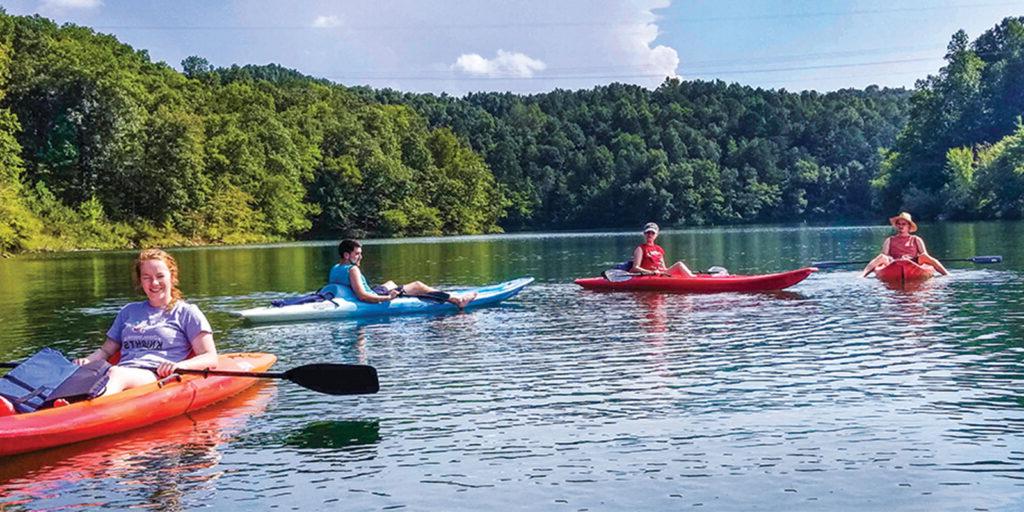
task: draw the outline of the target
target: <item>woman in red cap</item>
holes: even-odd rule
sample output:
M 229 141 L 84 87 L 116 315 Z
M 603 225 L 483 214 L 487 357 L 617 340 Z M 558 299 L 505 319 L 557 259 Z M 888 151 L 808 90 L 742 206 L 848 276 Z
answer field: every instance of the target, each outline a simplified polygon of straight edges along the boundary
M 695 276 L 682 261 L 678 261 L 671 266 L 666 268 L 664 260 L 664 249 L 654 243 L 659 233 L 659 226 L 653 222 L 649 222 L 644 227 L 645 243 L 640 245 L 634 250 L 633 265 L 630 272 L 645 275 L 684 275 L 690 277 Z
M 884 241 L 881 252 L 864 269 L 861 277 L 865 277 L 878 268 L 883 267 L 898 259 L 910 259 L 921 265 L 929 265 L 943 275 L 947 275 L 948 271 L 939 261 L 928 254 L 924 241 L 918 236 L 910 234 L 917 231 L 917 227 L 909 213 L 902 212 L 888 220 L 898 234 L 889 237 Z

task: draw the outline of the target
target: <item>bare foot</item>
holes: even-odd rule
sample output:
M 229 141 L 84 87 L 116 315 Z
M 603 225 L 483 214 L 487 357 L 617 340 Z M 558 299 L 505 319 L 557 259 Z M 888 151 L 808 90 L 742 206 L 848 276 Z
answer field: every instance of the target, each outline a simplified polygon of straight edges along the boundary
M 478 293 L 474 291 L 468 293 L 462 294 L 457 297 L 453 297 L 453 303 L 460 309 L 464 309 L 468 303 L 469 303 L 477 297 Z

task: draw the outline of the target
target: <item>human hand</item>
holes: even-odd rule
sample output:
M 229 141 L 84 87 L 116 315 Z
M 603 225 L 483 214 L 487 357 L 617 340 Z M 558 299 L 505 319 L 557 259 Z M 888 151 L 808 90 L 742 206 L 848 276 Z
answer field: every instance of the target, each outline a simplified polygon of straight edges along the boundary
M 393 290 L 389 290 L 388 295 L 389 300 L 395 299 L 395 298 L 399 297 L 401 293 L 400 291 L 396 289 L 391 289 Z
M 163 378 L 171 375 L 178 366 L 176 363 L 165 362 L 160 364 L 156 370 L 158 377 Z

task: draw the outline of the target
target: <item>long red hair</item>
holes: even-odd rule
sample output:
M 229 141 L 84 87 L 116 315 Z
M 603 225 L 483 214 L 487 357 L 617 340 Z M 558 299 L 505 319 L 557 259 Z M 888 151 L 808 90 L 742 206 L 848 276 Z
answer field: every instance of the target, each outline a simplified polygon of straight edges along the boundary
M 156 260 L 163 261 L 171 273 L 171 300 L 167 307 L 169 311 L 180 300 L 184 298 L 181 292 L 178 288 L 179 282 L 178 266 L 175 259 L 169 253 L 157 248 L 143 249 L 133 263 L 133 280 L 134 284 L 139 291 L 143 291 L 141 283 L 141 265 L 143 261 L 152 260 Z

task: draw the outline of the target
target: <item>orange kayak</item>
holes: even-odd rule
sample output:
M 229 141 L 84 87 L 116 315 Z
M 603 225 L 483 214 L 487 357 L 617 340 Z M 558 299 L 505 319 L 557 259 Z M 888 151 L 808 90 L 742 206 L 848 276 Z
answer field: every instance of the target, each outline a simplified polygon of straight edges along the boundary
M 902 287 L 909 283 L 920 282 L 929 279 L 934 276 L 935 272 L 934 268 L 929 265 L 920 265 L 911 260 L 896 260 L 884 267 L 875 270 L 875 274 L 878 279 L 888 284 Z
M 60 407 L 45 409 L 30 413 L 0 417 L 0 457 L 59 446 L 139 428 L 202 408 L 236 394 L 255 384 L 259 379 L 220 376 L 174 375 L 163 383 L 154 383 L 115 394 Z M 220 354 L 217 370 L 265 371 L 277 360 L 275 355 L 261 353 Z
M 576 279 L 575 283 L 586 289 L 606 291 L 651 291 L 685 293 L 755 292 L 782 290 L 800 282 L 818 269 L 814 267 L 808 267 L 780 273 L 756 275 L 733 275 L 719 276 L 704 274 L 699 274 L 693 277 L 673 276 L 638 276 L 619 282 L 614 282 L 602 277 Z

